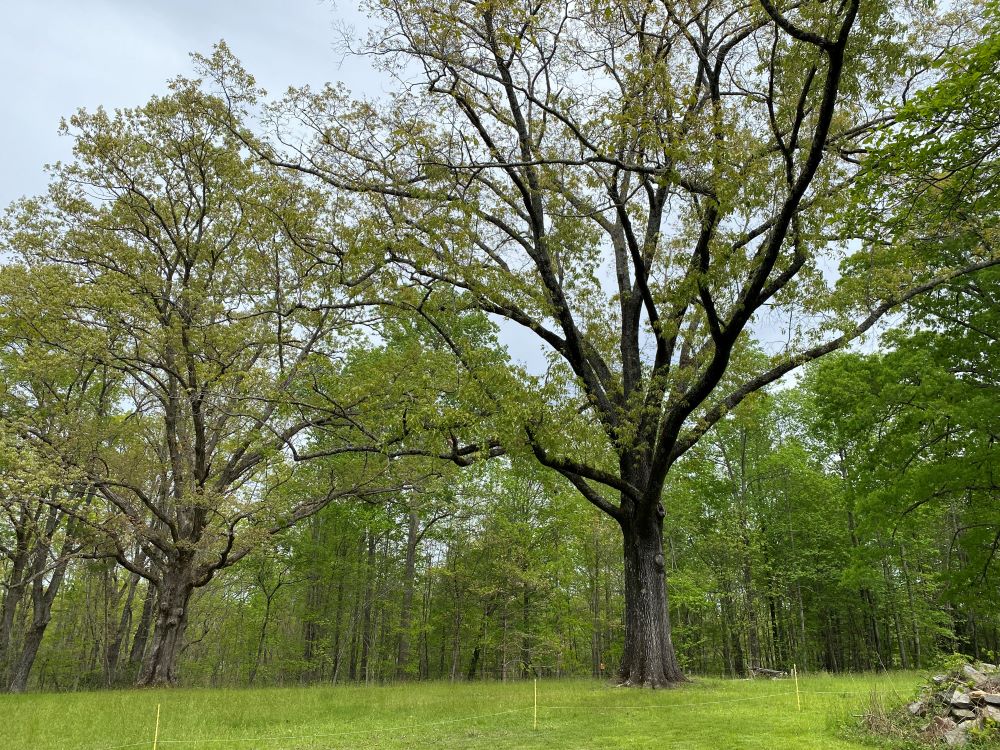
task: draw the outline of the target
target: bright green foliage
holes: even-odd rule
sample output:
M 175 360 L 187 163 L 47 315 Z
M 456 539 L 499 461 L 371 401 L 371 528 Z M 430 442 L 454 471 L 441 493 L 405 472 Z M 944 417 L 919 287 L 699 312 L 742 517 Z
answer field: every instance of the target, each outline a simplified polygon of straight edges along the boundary
M 207 112 L 223 104 L 179 83 L 170 96 L 153 100 L 143 108 L 114 114 L 78 112 L 64 127 L 75 139 L 75 160 L 57 168 L 47 197 L 23 202 L 10 212 L 3 246 L 19 263 L 4 269 L 4 303 L 10 317 L 8 355 L 28 350 L 14 372 L 22 389 L 60 357 L 113 377 L 114 392 L 102 393 L 104 421 L 92 447 L 94 459 L 77 457 L 71 444 L 49 438 L 46 445 L 65 464 L 81 468 L 109 505 L 111 514 L 97 521 L 116 541 L 119 560 L 140 570 L 170 566 L 172 543 L 191 544 L 203 577 L 213 564 L 225 562 L 228 535 L 248 517 L 248 505 L 264 499 L 245 492 L 238 504 L 232 491 L 282 447 L 271 432 L 289 419 L 272 405 L 317 336 L 332 331 L 327 315 L 303 310 L 329 298 L 323 280 L 307 272 L 306 261 L 286 236 L 316 229 L 323 201 L 285 178 L 254 165 L 234 139 L 212 127 Z M 161 524 L 172 532 L 172 542 L 163 542 Z M 132 550 L 137 533 L 141 551 Z
M 883 356 L 847 357 L 817 369 L 810 382 L 817 421 L 827 426 L 827 433 L 843 447 L 849 482 L 866 525 L 884 545 L 900 554 L 906 549 L 921 591 L 935 590 L 948 602 L 947 625 L 969 644 L 978 642 L 976 619 L 988 619 L 997 599 L 999 522 L 995 478 L 1000 455 L 994 436 L 1000 429 L 1000 382 L 996 368 L 996 348 L 1000 335 L 998 312 L 995 304 L 996 272 L 985 272 L 925 301 L 918 313 L 936 328 L 896 337 L 896 349 Z M 911 584 L 905 562 L 901 564 L 907 587 Z
M 862 273 L 850 285 L 861 299 L 888 291 L 879 285 L 888 280 L 890 293 L 911 283 L 930 268 L 959 264 L 988 266 L 995 262 L 1000 214 L 1000 74 L 1000 7 L 996 2 L 958 7 L 950 19 L 954 44 L 943 51 L 931 67 L 939 78 L 932 86 L 916 91 L 897 115 L 884 126 L 871 143 L 854 194 L 856 208 L 845 213 L 864 239 L 865 248 L 843 268 L 850 273 Z
M 167 94 L 131 111 L 78 113 L 64 125 L 76 144 L 72 162 L 54 167 L 49 194 L 13 205 L 2 225 L 0 285 L 0 675 L 7 686 L 45 627 L 31 686 L 47 689 L 111 686 L 132 678 L 213 686 L 434 679 L 507 681 L 587 674 L 658 686 L 688 673 L 741 676 L 760 668 L 834 671 L 924 667 L 951 650 L 994 661 L 1000 649 L 997 472 L 1000 411 L 1000 275 L 996 272 L 1000 127 L 1000 5 L 936 13 L 916 2 L 595 2 L 585 6 L 498 0 L 472 6 L 412 0 L 370 0 L 378 24 L 367 49 L 414 86 L 385 102 L 357 101 L 341 89 L 295 90 L 270 105 L 223 45 L 199 63 L 212 82 L 176 79 Z M 761 712 L 736 703 L 700 712 L 696 722 L 641 723 L 675 701 L 570 684 L 563 694 L 588 705 L 548 716 L 558 740 L 488 725 L 480 735 L 429 734 L 439 743 L 621 745 L 691 737 L 692 746 L 740 746 L 739 725 Z M 398 707 L 360 710 L 360 693 L 308 694 L 275 692 L 219 732 L 266 726 L 282 703 L 307 695 L 302 726 L 411 721 L 425 699 L 402 689 L 369 693 Z M 796 367 L 841 349 L 907 301 L 878 353 L 835 355 L 774 392 L 766 389 Z M 547 359 L 529 375 L 501 347 L 496 321 L 535 337 Z M 767 739 L 835 748 L 837 739 L 781 710 Z M 497 704 L 515 685 L 452 694 L 459 705 Z M 763 686 L 738 684 L 688 690 L 728 697 Z M 590 709 L 653 701 L 604 720 Z
M 884 244 L 857 245 L 859 223 L 873 236 L 886 224 L 878 204 L 852 185 L 881 162 L 870 151 L 877 136 L 912 114 L 905 106 L 910 91 L 932 81 L 930 44 L 952 19 L 920 3 L 886 1 L 706 3 L 603 0 L 577 7 L 555 2 L 500 0 L 471 5 L 410 0 L 369 0 L 372 31 L 361 48 L 402 80 L 398 94 L 381 101 L 352 98 L 343 88 L 295 89 L 268 107 L 269 137 L 243 136 L 266 162 L 291 169 L 348 202 L 346 262 L 372 269 L 365 301 L 420 321 L 476 386 L 475 403 L 492 416 L 471 429 L 459 456 L 526 455 L 562 476 L 582 497 L 619 523 L 624 538 L 627 639 L 620 674 L 624 683 L 655 686 L 683 679 L 669 634 L 662 537 L 672 524 L 664 491 L 676 463 L 743 401 L 801 365 L 849 345 L 902 302 L 1000 259 L 988 243 L 947 254 L 896 229 Z M 490 316 L 531 338 L 549 360 L 544 376 L 528 379 L 516 366 L 470 349 L 460 332 L 467 312 Z M 264 98 L 224 47 L 199 63 L 236 106 L 251 110 Z M 760 356 L 750 331 L 779 319 L 781 344 Z M 901 205 L 910 192 L 891 192 L 891 200 Z
M 394 383 L 406 379 L 394 366 L 416 367 L 414 361 L 359 361 L 349 350 L 364 345 L 366 320 L 351 302 L 350 283 L 317 261 L 316 253 L 337 240 L 327 224 L 336 204 L 291 175 L 260 162 L 232 132 L 219 126 L 227 103 L 200 90 L 196 82 L 176 80 L 170 93 L 132 111 L 77 113 L 63 128 L 74 137 L 74 160 L 54 168 L 49 194 L 14 205 L 4 224 L 2 250 L 12 258 L 0 277 L 4 322 L 2 356 L 13 365 L 8 374 L 9 420 L 52 461 L 77 474 L 94 501 L 82 521 L 107 541 L 102 550 L 156 591 L 155 626 L 143 680 L 172 682 L 191 594 L 262 541 L 338 497 L 378 494 L 403 483 L 385 470 L 386 458 L 365 457 L 384 447 L 383 425 L 371 426 L 370 415 L 393 412 Z M 279 490 L 307 445 L 321 439 L 344 455 L 327 467 L 326 484 L 297 497 Z M 50 391 L 55 393 L 57 417 L 77 424 L 51 427 Z M 130 627 L 123 612 L 119 644 Z

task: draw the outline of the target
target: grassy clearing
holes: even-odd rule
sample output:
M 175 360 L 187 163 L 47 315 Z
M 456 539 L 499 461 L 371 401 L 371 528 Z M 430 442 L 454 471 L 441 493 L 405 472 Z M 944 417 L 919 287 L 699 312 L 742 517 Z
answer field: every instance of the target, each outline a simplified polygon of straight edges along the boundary
M 680 689 L 651 692 L 616 688 L 593 681 L 539 681 L 538 731 L 532 729 L 532 686 L 531 682 L 455 684 L 431 683 L 377 687 L 325 687 L 237 690 L 184 689 L 0 696 L 0 748 L 7 750 L 106 750 L 123 746 L 151 748 L 157 704 L 161 704 L 160 749 L 275 750 L 314 748 L 546 748 L 669 748 L 673 750 L 714 750 L 718 748 L 847 750 L 866 746 L 845 737 L 842 727 L 852 714 L 860 714 L 876 692 L 892 703 L 912 693 L 921 675 L 901 672 L 884 675 L 844 676 L 807 676 L 800 678 L 802 709 L 799 713 L 792 680 L 732 681 L 702 678 Z

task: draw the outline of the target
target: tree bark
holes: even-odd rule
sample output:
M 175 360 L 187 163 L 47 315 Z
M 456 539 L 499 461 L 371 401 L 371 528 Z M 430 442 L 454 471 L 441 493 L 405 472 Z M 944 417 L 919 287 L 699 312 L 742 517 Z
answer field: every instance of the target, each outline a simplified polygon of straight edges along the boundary
M 10 685 L 10 692 L 19 693 L 26 689 L 29 676 L 46 629 L 51 619 L 52 605 L 64 579 L 69 562 L 69 558 L 66 552 L 70 545 L 68 541 L 63 547 L 59 562 L 51 572 L 48 585 L 44 583 L 42 572 L 47 558 L 45 546 L 37 551 L 34 566 L 34 578 L 32 582 L 32 596 L 33 614 L 32 623 L 25 635 L 22 650 L 13 674 Z M 55 526 L 54 522 L 46 532 L 50 533 Z
M 345 586 L 345 575 L 342 570 L 338 579 L 334 621 L 333 656 L 334 660 L 333 669 L 333 681 L 335 684 L 339 674 L 342 661 L 342 632 Z
M 28 630 L 25 635 L 20 656 L 15 667 L 9 688 L 11 693 L 20 693 L 26 690 L 31 669 L 43 638 L 48 621 L 34 623 Z
M 27 563 L 28 554 L 26 550 L 14 559 L 13 566 L 5 591 L 0 618 L 0 680 L 5 675 L 8 661 L 15 619 L 19 605 L 24 596 L 25 586 L 24 569 Z
M 143 663 L 150 630 L 152 625 L 152 620 L 157 594 L 155 586 L 148 582 L 139 622 L 134 635 L 128 659 L 130 670 L 133 675 Z
M 636 512 L 623 514 L 620 523 L 624 538 L 625 621 L 625 649 L 619 677 L 622 686 L 662 687 L 685 680 L 677 660 L 671 637 L 662 540 L 663 506 L 658 503 L 647 513 L 642 507 Z
M 191 572 L 183 567 L 176 567 L 164 571 L 159 583 L 152 642 L 138 682 L 138 686 L 173 685 L 177 679 L 176 664 L 182 648 L 184 634 L 188 620 L 188 606 L 194 587 Z
M 396 665 L 396 678 L 401 678 L 406 675 L 408 663 L 410 658 L 410 625 L 415 584 L 416 554 L 419 537 L 419 518 L 417 512 L 411 509 L 408 515 L 408 528 L 404 569 L 402 599 L 400 611 L 399 638 Z
M 420 640 L 420 679 L 427 679 L 429 675 L 429 626 L 431 595 L 431 583 L 432 577 L 429 573 L 426 577 L 423 595 Z M 432 557 L 428 553 L 426 563 L 426 569 L 431 572 L 432 566 Z
M 26 509 L 22 508 L 21 516 L 19 522 L 15 527 L 15 542 L 12 553 L 9 557 L 11 564 L 10 571 L 4 591 L 4 595 L 0 612 L 0 679 L 5 675 L 16 614 L 25 592 L 27 577 L 25 573 L 30 557 L 26 530 L 28 521 Z
M 912 633 L 914 654 L 914 662 L 913 666 L 918 669 L 922 666 L 921 661 L 921 641 L 917 618 L 911 578 L 907 562 L 905 549 L 904 545 L 900 545 L 899 549 L 902 573 L 903 573 L 907 595 L 908 605 L 908 612 L 910 619 Z
M 269 624 L 273 594 L 269 595 L 265 594 L 265 610 L 259 634 L 256 654 L 248 675 L 248 687 L 253 685 L 255 679 L 264 657 L 266 641 L 267 629 Z
M 105 665 L 105 684 L 110 687 L 116 682 L 123 645 L 127 645 L 126 640 L 132 624 L 132 610 L 135 594 L 140 578 L 139 574 L 131 573 L 128 581 L 125 599 L 121 611 L 117 628 L 113 637 L 106 650 Z
M 353 682 L 357 680 L 357 669 L 358 639 L 360 614 L 359 609 L 359 600 L 355 596 L 351 618 L 351 634 L 349 646 L 349 660 L 348 679 Z
M 360 672 L 366 684 L 370 683 L 371 673 L 369 658 L 373 640 L 373 610 L 375 579 L 376 550 L 377 538 L 374 532 L 369 530 L 367 544 L 366 573 L 366 580 L 362 613 L 362 644 Z
M 601 552 L 600 546 L 599 525 L 595 522 L 593 529 L 593 566 L 590 583 L 592 628 L 591 633 L 591 650 L 592 676 L 596 678 L 603 677 L 603 657 L 602 640 L 600 584 Z

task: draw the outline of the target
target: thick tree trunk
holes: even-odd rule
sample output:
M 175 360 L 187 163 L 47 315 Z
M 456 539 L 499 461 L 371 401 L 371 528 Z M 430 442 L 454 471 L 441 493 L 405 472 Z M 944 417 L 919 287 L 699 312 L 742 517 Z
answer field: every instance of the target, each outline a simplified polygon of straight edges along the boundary
M 789 639 L 783 636 L 781 621 L 777 617 L 777 605 L 775 597 L 769 594 L 768 597 L 768 608 L 771 630 L 771 668 L 783 669 L 788 661 L 783 652 Z
M 0 618 L 0 681 L 8 674 L 8 666 L 13 659 L 12 648 L 13 634 L 15 618 L 21 601 L 24 595 L 24 584 L 20 577 L 22 573 L 17 571 L 10 577 L 13 581 L 16 574 L 19 583 L 8 585 L 2 608 L 2 618 Z
M 152 643 L 138 682 L 138 686 L 173 685 L 177 679 L 176 666 L 183 644 L 183 638 L 188 620 L 188 606 L 194 589 L 193 578 L 189 571 L 183 568 L 165 570 L 159 584 Z
M 31 625 L 26 632 L 20 656 L 15 667 L 10 685 L 10 692 L 21 693 L 26 689 L 29 677 L 46 629 L 51 619 L 52 605 L 64 579 L 69 562 L 68 550 L 70 543 L 66 542 L 61 551 L 59 562 L 51 572 L 47 587 L 42 574 L 47 557 L 47 548 L 41 548 L 37 551 L 33 565 L 32 598 L 33 616 Z M 56 525 L 54 520 L 46 530 L 50 535 Z
M 735 677 L 743 677 L 749 674 L 746 667 L 740 632 L 739 622 L 735 615 L 736 608 L 731 591 L 727 588 L 722 599 L 722 610 L 724 621 L 724 630 L 723 634 L 724 648 L 729 652 L 729 660 L 730 674 Z
M 16 614 L 25 592 L 26 586 L 26 580 L 25 570 L 29 561 L 29 551 L 27 546 L 25 534 L 18 528 L 15 552 L 11 557 L 11 568 L 4 591 L 4 595 L 0 609 L 0 678 L 5 674 Z
M 684 676 L 678 664 L 671 637 L 662 540 L 662 506 L 658 504 L 650 511 L 624 515 L 620 522 L 624 537 L 625 611 L 625 648 L 619 678 L 622 685 L 657 688 L 684 681 Z

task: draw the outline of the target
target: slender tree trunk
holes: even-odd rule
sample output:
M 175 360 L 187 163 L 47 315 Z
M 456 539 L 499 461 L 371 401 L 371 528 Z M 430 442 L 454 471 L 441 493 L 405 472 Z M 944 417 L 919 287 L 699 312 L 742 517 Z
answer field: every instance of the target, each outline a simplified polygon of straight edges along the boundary
M 438 670 L 437 675 L 439 678 L 443 678 L 445 674 L 446 653 L 447 645 L 447 634 L 442 626 L 440 633 L 441 637 L 440 637 L 438 653 Z
M 362 614 L 362 647 L 360 672 L 366 684 L 370 682 L 370 670 L 369 659 L 373 638 L 373 619 L 372 614 L 374 595 L 376 550 L 377 536 L 369 530 L 368 534 L 366 568 L 366 582 Z
M 499 658 L 498 671 L 502 682 L 507 682 L 509 661 L 508 654 L 508 614 L 507 603 L 505 602 L 502 607 L 501 614 L 501 637 Z
M 138 682 L 138 686 L 173 685 L 177 679 L 176 665 L 183 645 L 183 639 L 188 620 L 188 606 L 194 589 L 192 572 L 185 567 L 178 566 L 164 570 L 159 585 L 152 642 Z
M 339 674 L 342 661 L 342 633 L 344 602 L 345 584 L 345 577 L 342 571 L 338 579 L 334 624 L 333 656 L 334 660 L 333 671 L 333 680 L 335 683 Z
M 644 505 L 645 510 L 624 513 L 620 522 L 624 538 L 625 640 L 625 649 L 619 676 L 622 685 L 653 687 L 664 686 L 685 680 L 677 660 L 671 637 L 662 540 L 663 508 L 658 502 Z
M 267 629 L 269 624 L 271 608 L 274 593 L 268 594 L 265 591 L 265 610 L 258 639 L 256 655 L 248 676 L 248 686 L 252 686 L 265 654 L 266 639 Z
M 522 588 L 521 615 L 521 671 L 523 677 L 528 677 L 535 673 L 534 671 L 531 646 L 530 623 L 531 601 L 530 592 L 525 584 Z
M 809 657 L 808 646 L 809 642 L 807 632 L 801 583 L 797 581 L 796 586 L 798 608 L 801 644 L 799 651 L 799 658 L 802 663 L 804 668 L 809 669 Z
M 592 677 L 603 677 L 602 663 L 603 665 L 601 614 L 601 597 L 600 576 L 601 558 L 599 524 L 595 521 L 593 529 L 593 568 L 591 574 L 591 612 L 592 618 L 591 649 Z
M 325 602 L 321 574 L 318 568 L 319 563 L 314 562 L 307 575 L 308 583 L 306 590 L 306 610 L 302 625 L 303 637 L 303 659 L 306 665 L 304 676 L 307 682 L 317 679 L 318 669 L 315 661 L 317 646 L 321 638 L 321 629 L 318 621 L 322 614 Z M 315 514 L 310 520 L 310 540 L 312 545 L 319 547 L 323 542 L 323 526 L 319 516 Z
M 396 663 L 396 677 L 400 678 L 405 676 L 410 656 L 410 625 L 415 583 L 416 559 L 417 546 L 419 539 L 419 517 L 415 510 L 410 510 L 408 517 L 408 528 L 404 568 L 402 598 L 400 611 L 399 638 Z
M 152 584 L 148 583 L 139 622 L 133 639 L 128 661 L 131 669 L 137 670 L 143 662 L 152 622 L 157 595 L 156 587 Z
M 132 622 L 132 610 L 135 594 L 140 578 L 139 574 L 131 573 L 128 584 L 128 588 L 116 631 L 107 649 L 106 656 L 106 683 L 109 687 L 114 684 L 118 671 L 122 648 L 126 643 Z
M 359 599 L 355 597 L 352 610 L 351 619 L 351 635 L 349 645 L 349 654 L 348 679 L 353 682 L 357 680 L 357 666 L 359 622 L 360 618 L 359 605 Z
M 749 558 L 749 540 L 744 532 L 743 540 L 745 557 L 742 563 L 742 575 L 747 616 L 748 647 L 750 654 L 751 669 L 762 667 L 760 643 L 759 638 L 759 621 L 757 609 L 757 598 L 754 591 L 752 575 Z
M 827 671 L 835 673 L 839 671 L 834 633 L 834 628 L 831 615 L 827 612 L 825 620 L 825 632 L 826 636 L 825 641 L 825 648 L 824 665 Z
M 461 636 L 462 614 L 461 610 L 457 610 L 455 615 L 452 648 L 452 660 L 450 674 L 450 678 L 453 682 L 457 680 L 458 676 L 459 661 L 461 652 Z
M 908 612 L 910 619 L 912 632 L 914 655 L 914 668 L 921 668 L 921 642 L 915 606 L 911 579 L 906 558 L 905 546 L 900 545 L 900 557 L 902 570 L 907 594 L 908 608 Z
M 884 668 L 884 661 L 882 657 L 882 646 L 877 621 L 877 612 L 874 599 L 869 588 L 861 586 L 859 590 L 859 595 L 863 603 L 863 612 L 862 616 L 866 635 L 863 639 L 866 663 L 866 668 L 877 667 Z M 848 530 L 852 549 L 857 551 L 860 547 L 853 510 L 854 502 L 852 495 L 847 511 Z M 840 451 L 842 479 L 850 486 L 843 450 Z M 874 651 L 875 661 L 871 660 Z
M 432 558 L 428 553 L 426 567 L 426 582 L 423 595 L 421 629 L 420 668 L 420 679 L 427 679 L 429 676 L 429 642 L 431 595 L 431 584 L 432 578 L 430 572 L 432 568 Z

